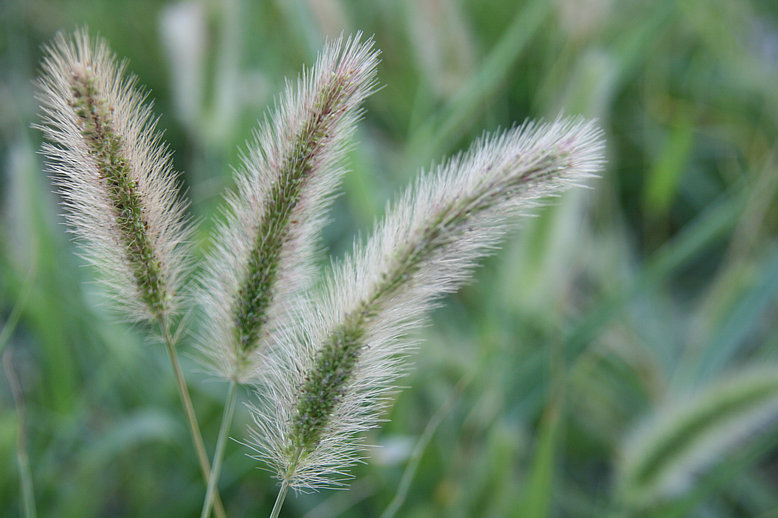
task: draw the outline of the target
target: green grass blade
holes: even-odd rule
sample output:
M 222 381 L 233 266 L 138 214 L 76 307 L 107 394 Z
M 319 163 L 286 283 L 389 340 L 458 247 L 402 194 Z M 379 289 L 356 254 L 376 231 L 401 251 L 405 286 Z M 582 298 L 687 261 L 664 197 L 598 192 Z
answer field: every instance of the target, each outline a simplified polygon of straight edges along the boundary
M 688 261 L 702 253 L 713 243 L 720 239 L 736 225 L 738 215 L 742 212 L 746 202 L 745 191 L 739 190 L 706 210 L 655 254 L 630 284 L 623 289 L 611 295 L 607 295 L 589 312 L 581 318 L 568 334 L 566 357 L 569 365 L 573 364 L 586 349 L 625 308 L 627 304 L 649 287 L 661 283 Z
M 559 400 L 552 402 L 543 418 L 535 448 L 534 457 L 527 481 L 521 494 L 519 505 L 512 516 L 516 518 L 542 518 L 550 516 L 553 493 L 554 464 L 556 459 L 557 441 L 560 427 L 561 415 Z
M 512 66 L 541 27 L 551 8 L 551 4 L 544 0 L 533 0 L 519 9 L 512 23 L 504 32 L 499 41 L 483 60 L 483 64 L 468 82 L 440 112 L 432 116 L 415 131 L 409 140 L 412 146 L 409 155 L 413 165 L 422 164 L 448 151 L 451 145 L 464 135 L 471 126 L 468 122 L 477 116 L 482 104 L 494 94 L 503 82 Z
M 680 384 L 691 385 L 713 379 L 734 360 L 744 341 L 753 330 L 757 329 L 760 321 L 778 303 L 778 248 L 774 248 L 766 260 L 761 272 L 754 280 L 750 289 L 745 292 L 735 306 L 714 330 L 711 339 L 695 354 L 691 354 L 676 375 Z

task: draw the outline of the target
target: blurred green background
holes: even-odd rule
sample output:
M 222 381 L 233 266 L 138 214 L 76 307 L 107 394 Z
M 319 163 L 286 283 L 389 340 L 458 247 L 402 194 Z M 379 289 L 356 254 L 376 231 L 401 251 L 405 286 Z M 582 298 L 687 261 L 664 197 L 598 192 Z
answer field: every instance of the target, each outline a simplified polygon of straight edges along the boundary
M 382 212 L 386 202 L 424 167 L 468 146 L 481 132 L 563 112 L 598 117 L 607 135 L 608 169 L 589 189 L 571 193 L 525 222 L 477 273 L 475 281 L 435 312 L 409 375 L 384 427 L 367 438 L 378 445 L 348 490 L 289 497 L 282 517 L 377 517 L 392 505 L 400 517 L 685 516 L 705 517 L 778 516 L 778 176 L 778 3 L 771 0 L 379 0 L 368 2 L 337 0 L 216 1 L 4 0 L 0 3 L 0 336 L 4 367 L 0 376 L 0 517 L 23 515 L 20 479 L 28 479 L 40 517 L 198 516 L 204 491 L 164 348 L 146 341 L 144 329 L 116 323 L 67 234 L 41 162 L 32 84 L 44 44 L 57 32 L 83 26 L 104 37 L 150 91 L 200 225 L 197 253 L 206 249 L 214 216 L 244 141 L 285 83 L 311 62 L 326 37 L 359 30 L 372 34 L 383 53 L 379 74 L 383 89 L 371 97 L 348 159 L 351 170 L 325 233 L 326 252 L 337 258 Z M 220 490 L 230 517 L 267 516 L 278 487 L 241 444 L 229 443 Z M 226 386 L 201 373 L 187 338 L 182 346 L 186 372 L 207 445 L 214 446 Z M 249 416 L 240 406 L 231 436 L 242 441 Z

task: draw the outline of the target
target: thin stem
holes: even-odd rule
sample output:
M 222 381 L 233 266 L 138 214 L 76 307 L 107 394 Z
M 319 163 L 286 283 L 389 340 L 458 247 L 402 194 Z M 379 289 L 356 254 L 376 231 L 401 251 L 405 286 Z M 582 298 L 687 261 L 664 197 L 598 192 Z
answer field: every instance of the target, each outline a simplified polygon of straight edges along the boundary
M 22 516 L 26 518 L 37 518 L 34 496 L 33 483 L 26 444 L 26 409 L 22 389 L 13 367 L 10 349 L 3 354 L 3 362 L 7 377 L 12 393 L 18 416 L 17 457 L 22 498 L 22 508 L 23 512 Z
M 201 514 L 201 518 L 209 518 L 219 477 L 225 448 L 227 435 L 230 429 L 237 398 L 237 384 L 235 380 L 232 380 L 229 387 L 227 399 L 221 423 L 218 437 L 210 476 L 208 480 L 208 485 L 205 499 Z
M 210 465 L 204 445 L 201 433 L 194 410 L 184 376 L 179 363 L 175 347 L 175 343 L 170 331 L 168 323 L 164 320 L 160 320 L 160 325 L 163 337 L 174 372 L 182 404 L 184 408 L 193 442 L 204 479 L 207 483 L 211 473 Z M 227 518 L 217 489 L 214 492 L 214 510 L 218 518 Z
M 396 493 L 386 510 L 382 513 L 380 518 L 394 518 L 397 513 L 405 501 L 412 482 L 419 465 L 424 452 L 438 427 L 450 412 L 464 389 L 470 381 L 471 376 L 464 376 L 457 384 L 455 390 L 439 409 L 432 417 L 426 426 L 415 446 L 402 477 Z
M 0 355 L 2 354 L 12 335 L 20 318 L 35 279 L 35 269 L 33 264 L 28 272 L 18 298 L 8 318 L 0 331 Z
M 270 516 L 270 518 L 278 518 L 281 509 L 285 500 L 289 487 L 289 482 L 285 479 L 282 484 Z

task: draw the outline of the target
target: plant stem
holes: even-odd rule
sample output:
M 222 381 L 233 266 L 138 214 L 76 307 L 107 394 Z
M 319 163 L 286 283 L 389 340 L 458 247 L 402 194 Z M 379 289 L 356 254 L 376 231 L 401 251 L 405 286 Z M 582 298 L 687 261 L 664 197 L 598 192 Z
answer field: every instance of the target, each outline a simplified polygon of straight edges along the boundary
M 201 518 L 209 518 L 213 502 L 213 498 L 216 490 L 221 468 L 226 442 L 227 435 L 230 428 L 237 399 L 237 384 L 235 380 L 231 380 L 228 391 L 226 403 L 221 423 L 218 437 L 210 476 L 208 480 L 208 485 L 204 503 L 201 514 Z
M 12 335 L 20 318 L 27 299 L 31 291 L 32 285 L 35 279 L 35 270 L 33 264 L 28 272 L 18 298 L 11 311 L 10 315 L 0 331 L 0 354 L 1 356 Z
M 26 409 L 22 389 L 13 367 L 11 356 L 12 352 L 9 348 L 2 356 L 3 364 L 11 390 L 18 417 L 17 458 L 22 499 L 22 517 L 27 518 L 37 518 L 34 496 L 33 483 L 26 444 Z
M 288 480 L 284 480 L 278 495 L 271 513 L 270 518 L 278 518 L 281 509 L 285 500 L 288 491 L 289 485 Z
M 211 473 L 210 465 L 204 445 L 201 433 L 183 373 L 179 364 L 175 346 L 174 340 L 170 332 L 169 325 L 166 320 L 160 319 L 160 326 L 165 343 L 174 372 L 181 401 L 185 411 L 193 442 L 204 479 L 207 483 Z M 214 510 L 218 518 L 226 518 L 226 515 L 217 489 L 214 494 Z
M 381 514 L 380 518 L 394 518 L 404 503 L 425 450 L 437 429 L 451 411 L 465 387 L 470 383 L 471 375 L 467 375 L 460 379 L 456 386 L 454 391 L 449 397 L 430 419 L 423 432 L 419 438 L 412 452 L 395 495 L 385 511 Z

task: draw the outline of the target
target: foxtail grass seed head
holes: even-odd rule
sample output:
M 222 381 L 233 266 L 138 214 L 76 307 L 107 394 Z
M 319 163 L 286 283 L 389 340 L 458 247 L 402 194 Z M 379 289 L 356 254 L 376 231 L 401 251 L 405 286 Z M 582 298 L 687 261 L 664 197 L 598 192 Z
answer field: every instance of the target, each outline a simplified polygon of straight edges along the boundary
M 271 115 L 260 126 L 242 159 L 242 166 L 237 175 L 237 191 L 228 196 L 223 221 L 217 229 L 215 245 L 201 279 L 197 297 L 208 320 L 200 341 L 208 363 L 218 375 L 243 383 L 250 379 L 261 365 L 261 356 L 269 337 L 280 328 L 292 300 L 308 285 L 314 272 L 313 257 L 325 212 L 343 173 L 340 163 L 348 140 L 361 113 L 359 108 L 363 100 L 375 90 L 378 55 L 371 39 L 363 42 L 359 34 L 347 39 L 342 37 L 327 44 L 313 68 L 305 69 L 295 85 L 288 85 Z
M 619 462 L 615 474 L 615 495 L 618 502 L 637 515 L 660 502 L 676 499 L 685 494 L 717 464 L 730 457 L 732 452 L 768 433 L 773 433 L 778 419 L 778 379 L 775 375 L 776 365 L 768 363 L 757 367 L 746 367 L 735 370 L 692 393 L 671 393 L 627 435 L 619 450 Z
M 62 197 L 66 220 L 82 244 L 85 257 L 97 267 L 115 300 L 132 321 L 161 321 L 175 311 L 185 262 L 184 244 L 187 234 L 184 212 L 186 207 L 177 194 L 176 175 L 172 169 L 170 154 L 162 143 L 144 93 L 137 88 L 137 78 L 126 73 L 124 64 L 118 62 L 102 40 L 91 41 L 86 31 L 80 30 L 69 36 L 59 34 L 47 48 L 37 92 L 41 107 L 41 122 L 38 126 L 48 141 L 42 148 L 48 168 Z
M 562 118 L 547 124 L 528 123 L 499 135 L 484 137 L 467 152 L 452 159 L 422 177 L 395 203 L 367 241 L 356 243 L 352 254 L 334 267 L 321 292 L 309 304 L 299 309 L 300 328 L 275 337 L 280 340 L 260 386 L 260 403 L 251 409 L 254 421 L 249 442 L 258 457 L 292 487 L 305 490 L 342 484 L 349 466 L 360 459 L 364 447 L 359 434 L 376 426 L 413 344 L 404 337 L 423 322 L 426 313 L 443 294 L 455 291 L 469 278 L 477 260 L 492 251 L 515 219 L 547 197 L 579 184 L 602 169 L 604 144 L 601 131 L 592 123 L 576 118 Z

